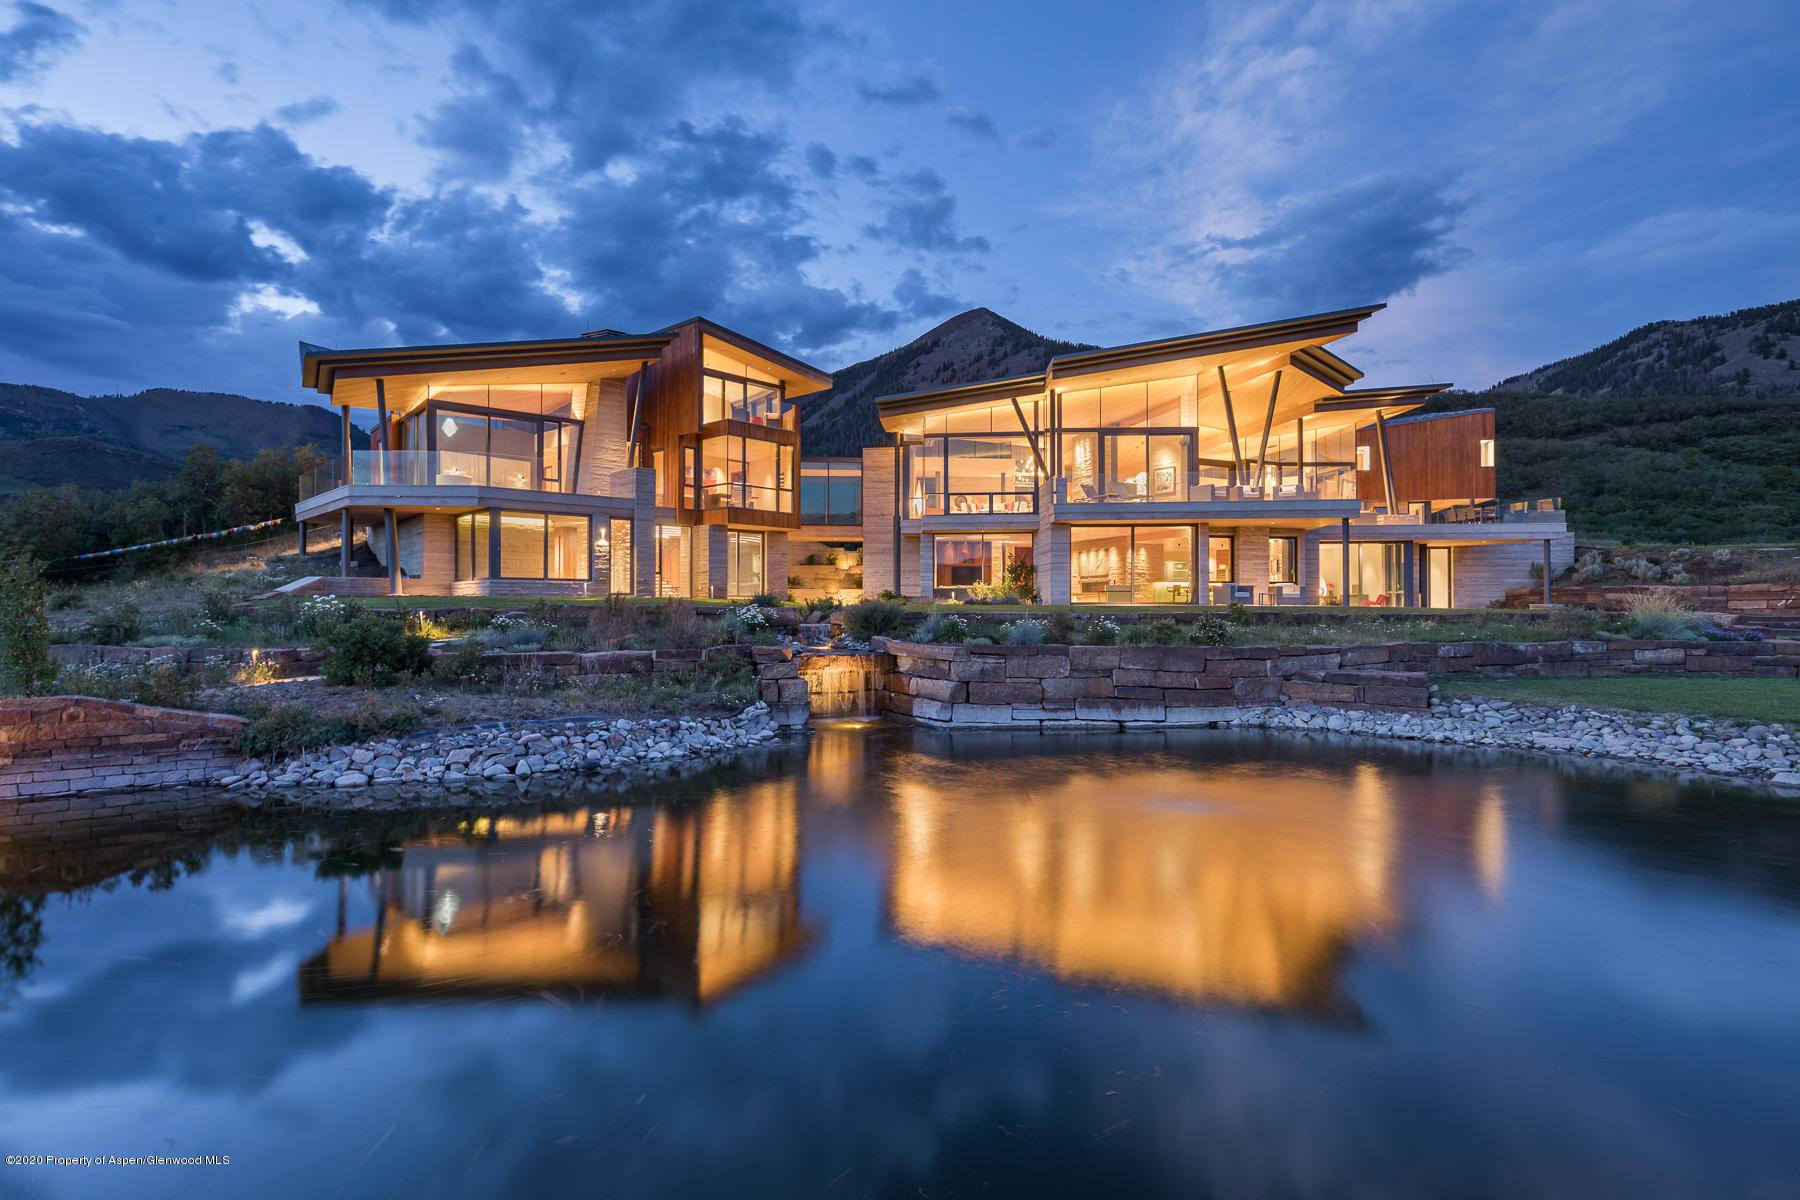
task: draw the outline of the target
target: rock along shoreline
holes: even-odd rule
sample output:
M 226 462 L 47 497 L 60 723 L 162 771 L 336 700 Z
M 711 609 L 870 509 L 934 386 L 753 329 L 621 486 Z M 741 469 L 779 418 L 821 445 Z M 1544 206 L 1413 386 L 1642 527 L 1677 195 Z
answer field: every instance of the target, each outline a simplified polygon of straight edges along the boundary
M 768 705 L 759 700 L 735 715 L 644 718 L 569 717 L 453 728 L 318 750 L 272 764 L 249 758 L 215 781 L 250 805 L 276 801 L 331 808 L 409 808 L 508 799 L 525 802 L 532 798 L 519 786 L 537 777 L 602 772 L 616 780 L 634 782 L 684 766 L 705 766 L 720 758 L 775 742 L 780 729 Z

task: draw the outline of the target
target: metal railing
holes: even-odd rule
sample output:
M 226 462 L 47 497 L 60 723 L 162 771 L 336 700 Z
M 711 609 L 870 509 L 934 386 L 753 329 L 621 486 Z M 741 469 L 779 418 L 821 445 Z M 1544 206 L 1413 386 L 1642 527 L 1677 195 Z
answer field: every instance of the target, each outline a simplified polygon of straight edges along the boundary
M 1432 524 L 1475 524 L 1557 522 L 1564 519 L 1560 496 L 1508 502 L 1490 501 L 1474 504 L 1453 506 L 1428 513 L 1426 521 Z
M 347 473 L 342 458 L 325 463 L 300 476 L 298 497 L 303 500 L 344 485 L 405 487 L 478 486 L 544 492 L 572 492 L 573 480 L 554 478 L 559 473 L 552 462 L 547 478 L 544 460 L 537 457 L 453 451 L 353 451 Z

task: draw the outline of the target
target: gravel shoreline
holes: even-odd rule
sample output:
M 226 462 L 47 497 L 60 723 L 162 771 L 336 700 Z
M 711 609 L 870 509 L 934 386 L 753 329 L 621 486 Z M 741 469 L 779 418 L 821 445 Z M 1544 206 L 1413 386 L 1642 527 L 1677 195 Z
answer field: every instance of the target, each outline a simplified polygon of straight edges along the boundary
M 680 767 L 703 767 L 720 758 L 774 742 L 780 731 L 767 705 L 758 701 L 734 716 L 627 719 L 571 718 L 483 724 L 328 748 L 272 764 L 248 758 L 215 782 L 251 804 L 280 800 L 310 806 L 340 808 L 422 807 L 473 796 L 484 801 L 508 796 L 526 801 L 520 786 L 539 776 L 602 772 L 621 782 L 633 782 Z
M 251 758 L 215 781 L 252 805 L 276 801 L 331 808 L 414 808 L 477 800 L 531 800 L 523 785 L 535 777 L 602 772 L 622 787 L 659 774 L 707 768 L 719 759 L 774 742 L 780 732 L 766 704 L 759 702 L 732 716 L 629 719 L 575 718 L 490 723 L 320 750 L 272 765 Z M 1312 734 L 1336 734 L 1568 756 L 1771 786 L 1800 793 L 1800 742 L 1787 727 L 1690 717 L 1470 698 L 1449 701 L 1434 697 L 1429 712 L 1393 712 L 1298 705 L 1221 710 L 1218 725 Z
M 1428 714 L 1354 711 L 1306 705 L 1243 710 L 1232 725 L 1280 730 L 1339 733 L 1453 745 L 1528 751 L 1657 768 L 1800 791 L 1800 744 L 1792 731 L 1781 725 L 1749 724 L 1671 714 L 1636 713 L 1571 705 L 1547 706 L 1474 698 L 1447 701 L 1435 698 Z

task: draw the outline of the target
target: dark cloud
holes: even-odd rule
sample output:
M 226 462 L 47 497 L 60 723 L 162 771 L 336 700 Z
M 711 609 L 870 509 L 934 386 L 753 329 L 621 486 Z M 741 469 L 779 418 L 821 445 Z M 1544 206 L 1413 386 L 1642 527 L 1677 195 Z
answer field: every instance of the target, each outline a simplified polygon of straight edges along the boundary
M 441 104 L 423 120 L 421 142 L 444 153 L 443 174 L 452 177 L 487 180 L 504 178 L 512 169 L 516 155 L 534 118 L 520 85 L 508 74 L 496 68 L 479 48 L 465 43 L 456 50 L 451 61 L 451 74 L 459 83 L 459 94 Z
M 1023 133 L 1015 139 L 1015 145 L 1020 149 L 1028 151 L 1040 151 L 1050 148 L 1057 141 L 1057 134 L 1053 129 L 1041 128 Z
M 821 179 L 830 179 L 835 176 L 838 165 L 838 157 L 830 148 L 821 143 L 813 142 L 806 147 L 805 158 L 808 166 L 814 175 Z
M 273 115 L 278 122 L 290 125 L 303 125 L 333 115 L 340 110 L 340 103 L 330 96 L 321 94 L 307 99 L 278 107 Z
M 1313 311 L 1391 297 L 1466 260 L 1468 252 L 1452 240 L 1466 203 L 1450 194 L 1447 182 L 1411 175 L 1386 175 L 1361 180 L 1298 200 L 1282 209 L 1259 232 L 1241 237 L 1210 237 L 1178 248 L 1175 265 L 1208 276 L 1228 295 L 1241 302 L 1276 311 Z
M 990 140 L 999 140 L 1000 134 L 994 122 L 987 114 L 976 112 L 959 111 L 946 114 L 946 122 L 956 128 L 979 138 Z
M 942 86 L 933 79 L 922 74 L 895 77 L 879 84 L 866 81 L 857 83 L 857 92 L 868 103 L 908 107 L 922 105 L 940 99 L 944 93 Z
M 921 270 L 909 267 L 902 275 L 893 292 L 894 299 L 910 319 L 930 319 L 964 307 L 964 302 L 950 293 L 934 291 Z
M 84 27 L 71 17 L 33 0 L 18 0 L 13 6 L 18 15 L 14 23 L 0 34 L 0 83 L 22 81 L 46 67 L 56 56 L 73 48 L 78 42 Z
M 985 237 L 962 234 L 956 218 L 957 201 L 940 174 L 928 168 L 886 177 L 881 183 L 886 192 L 881 221 L 865 226 L 865 234 L 910 251 L 952 253 L 988 253 L 992 247 Z

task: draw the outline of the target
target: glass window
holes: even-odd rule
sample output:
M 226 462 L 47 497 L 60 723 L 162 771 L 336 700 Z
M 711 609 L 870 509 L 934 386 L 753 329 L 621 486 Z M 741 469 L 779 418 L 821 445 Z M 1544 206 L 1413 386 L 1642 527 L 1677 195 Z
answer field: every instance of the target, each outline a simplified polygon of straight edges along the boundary
M 734 598 L 754 596 L 765 591 L 765 539 L 764 534 L 732 530 L 727 532 L 727 595 Z
M 1096 428 L 1101 425 L 1101 394 L 1099 388 L 1063 393 L 1060 402 L 1060 424 L 1062 428 L 1071 429 Z
M 1289 536 L 1274 536 L 1269 539 L 1269 582 L 1291 584 L 1297 582 L 1297 538 Z
M 1101 407 L 1102 425 L 1109 427 L 1142 427 L 1147 421 L 1147 386 L 1141 383 L 1137 384 L 1101 388 Z
M 547 578 L 567 580 L 587 580 L 590 574 L 589 539 L 589 520 L 586 516 L 552 514 L 547 517 Z
M 947 511 L 951 513 L 1029 512 L 1034 510 L 1035 471 L 1028 440 L 1022 437 L 946 438 L 948 481 Z
M 1071 531 L 1071 597 L 1077 603 L 1134 604 L 1190 603 L 1194 597 L 1194 529 L 1190 526 L 1075 526 Z
M 684 597 L 689 595 L 689 528 L 684 526 L 657 525 L 656 530 L 656 554 L 655 587 L 657 595 L 663 597 Z
M 541 579 L 545 577 L 545 516 L 539 513 L 501 512 L 500 517 L 500 575 L 504 578 Z
M 1391 607 L 1404 605 L 1405 597 L 1402 546 L 1397 543 L 1356 543 L 1351 546 L 1349 590 L 1350 604 L 1354 606 Z M 1320 547 L 1320 601 L 1326 604 L 1342 603 L 1343 557 L 1341 542 L 1327 541 Z
M 1232 582 L 1234 578 L 1234 538 L 1230 536 L 1209 536 L 1208 541 L 1208 583 L 1219 583 Z
M 930 440 L 923 444 L 906 447 L 907 473 L 906 489 L 907 499 L 907 515 L 914 518 L 942 514 L 945 510 L 945 494 L 943 445 L 941 440 Z
M 933 539 L 934 571 L 934 594 L 940 597 L 960 597 L 976 584 L 996 585 L 1006 581 L 1007 563 L 1017 560 L 1029 560 L 1031 556 L 1031 538 L 1027 535 L 997 535 L 988 537 L 953 538 L 939 537 Z
M 1495 446 L 1495 439 L 1479 439 L 1479 465 L 1484 468 L 1494 468 L 1496 459 Z
M 744 438 L 733 438 L 731 451 L 735 454 L 741 444 L 743 456 L 743 497 L 738 501 L 743 507 L 768 511 L 778 510 L 779 452 L 781 448 L 770 442 Z
M 489 513 L 485 510 L 458 516 L 455 523 L 455 539 L 456 545 L 455 578 L 461 580 L 488 578 L 489 572 Z
M 1068 482 L 1068 496 L 1071 501 L 1092 501 L 1104 498 L 1105 484 L 1100 456 L 1100 440 L 1098 434 L 1088 433 L 1063 435 L 1061 451 L 1061 469 Z

